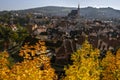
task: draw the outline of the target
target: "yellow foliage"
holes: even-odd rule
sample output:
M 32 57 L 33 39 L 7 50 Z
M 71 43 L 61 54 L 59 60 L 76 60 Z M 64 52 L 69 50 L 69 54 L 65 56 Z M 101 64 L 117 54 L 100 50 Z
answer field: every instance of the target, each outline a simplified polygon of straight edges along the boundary
M 109 51 L 106 53 L 106 57 L 104 58 L 103 59 L 101 63 L 101 65 L 102 65 L 104 69 L 102 73 L 103 77 L 102 80 L 117 80 L 116 76 L 114 75 L 116 75 L 116 71 L 117 67 L 116 66 L 115 55 L 111 54 L 113 53 Z
M 113 55 L 112 52 L 108 51 L 105 58 L 103 59 L 101 63 L 102 63 L 102 65 L 104 68 L 103 73 L 102 71 L 103 79 L 101 80 L 120 80 L 120 49 L 118 49 L 118 52 L 117 50 L 116 55 Z
M 54 69 L 51 68 L 49 64 L 50 63 L 45 63 L 45 65 L 42 63 L 41 64 L 41 60 L 38 58 L 37 58 L 33 60 L 26 60 L 21 63 L 16 63 L 18 64 L 14 65 L 9 74 L 9 80 L 47 80 L 45 79 L 50 80 L 54 80 L 55 79 L 56 80 L 57 78 L 54 72 Z M 46 66 L 47 64 L 47 67 L 44 66 Z
M 35 45 L 31 46 L 30 46 L 26 44 L 26 45 L 22 47 L 22 49 L 19 54 L 19 55 L 23 57 L 24 59 L 21 63 L 17 63 L 14 65 L 13 66 L 11 69 L 7 69 L 9 70 L 7 74 L 3 75 L 0 75 L 1 76 L 3 77 L 0 77 L 0 80 L 57 80 L 57 74 L 56 76 L 55 71 L 52 67 L 51 69 L 50 63 L 50 59 L 46 56 L 45 52 L 46 50 L 45 43 L 40 41 Z M 5 69 L 4 69 L 2 74 L 6 73 Z
M 23 59 L 33 59 L 35 56 L 46 53 L 46 49 L 45 42 L 41 41 L 40 41 L 37 43 L 35 44 L 37 45 L 31 46 L 27 44 L 24 46 L 22 48 L 19 54 L 21 56 L 25 58 Z
M 117 79 L 120 80 L 120 49 L 118 49 L 118 51 L 116 53 L 116 62 L 117 70 L 116 71 Z
M 5 76 L 6 78 L 10 70 L 9 69 L 8 64 L 9 66 L 9 61 L 7 59 L 9 56 L 10 55 L 6 52 L 1 52 L 0 55 L 0 80 L 4 78 Z
M 65 80 L 99 80 L 100 78 L 100 72 L 99 65 L 99 61 L 98 57 L 100 52 L 99 51 L 98 49 L 93 49 L 91 45 L 90 45 L 88 41 L 85 41 L 85 42 L 79 50 L 76 51 L 78 52 L 73 53 L 71 57 L 71 58 L 73 61 L 73 65 L 69 65 L 68 68 L 65 68 L 65 72 L 66 76 L 64 79 Z

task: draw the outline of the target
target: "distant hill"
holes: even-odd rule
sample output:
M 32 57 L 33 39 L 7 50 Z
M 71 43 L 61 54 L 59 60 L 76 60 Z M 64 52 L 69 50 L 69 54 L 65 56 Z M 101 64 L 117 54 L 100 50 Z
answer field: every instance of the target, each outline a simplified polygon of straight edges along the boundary
M 19 12 L 26 13 L 30 12 L 35 13 L 40 13 L 45 15 L 54 16 L 65 16 L 69 13 L 72 12 L 70 11 L 77 8 L 64 7 L 51 6 L 47 6 L 47 7 L 33 8 L 32 9 L 20 10 L 17 12 L 21 13 Z
M 81 8 L 80 11 L 80 15 L 86 18 L 94 18 L 105 19 L 120 18 L 120 10 L 117 10 L 109 7 L 105 8 L 99 8 L 87 7 L 85 8 Z M 75 10 L 78 8 L 68 7 L 63 7 L 51 6 L 47 6 L 45 7 L 35 8 L 23 10 L 19 10 L 16 12 L 23 13 L 30 13 L 28 12 L 34 13 L 38 13 L 50 16 L 68 16 L 66 15 L 72 11 L 70 10 Z
M 112 8 L 109 7 L 105 8 L 98 8 L 88 7 L 86 8 L 82 8 L 81 11 L 81 15 L 87 18 L 93 18 L 106 19 L 119 18 L 120 18 L 120 10 L 116 10 Z

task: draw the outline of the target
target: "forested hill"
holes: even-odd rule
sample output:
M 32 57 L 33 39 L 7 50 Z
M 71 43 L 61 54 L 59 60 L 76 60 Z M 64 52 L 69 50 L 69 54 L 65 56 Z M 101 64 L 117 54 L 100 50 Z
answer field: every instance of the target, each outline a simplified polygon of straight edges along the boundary
M 103 20 L 103 18 L 107 19 L 114 18 L 120 18 L 120 10 L 117 10 L 109 7 L 105 8 L 98 8 L 88 7 L 84 7 L 86 8 L 81 8 L 80 11 L 81 16 L 85 17 L 86 18 L 99 18 L 97 19 L 102 18 Z M 78 8 L 69 7 L 65 7 L 51 6 L 47 6 L 45 7 L 31 8 L 32 9 L 19 10 L 16 12 L 23 13 L 30 13 L 28 12 L 33 13 L 42 14 L 50 16 L 68 16 L 66 15 L 72 11 L 70 10 L 75 10 Z

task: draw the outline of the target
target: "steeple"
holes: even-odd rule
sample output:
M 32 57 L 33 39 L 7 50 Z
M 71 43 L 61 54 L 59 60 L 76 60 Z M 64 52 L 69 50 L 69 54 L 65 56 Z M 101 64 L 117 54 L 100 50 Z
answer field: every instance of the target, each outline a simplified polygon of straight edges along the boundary
M 78 4 L 78 10 L 80 10 L 80 4 Z
M 79 18 L 80 16 L 80 4 L 78 4 L 77 15 Z

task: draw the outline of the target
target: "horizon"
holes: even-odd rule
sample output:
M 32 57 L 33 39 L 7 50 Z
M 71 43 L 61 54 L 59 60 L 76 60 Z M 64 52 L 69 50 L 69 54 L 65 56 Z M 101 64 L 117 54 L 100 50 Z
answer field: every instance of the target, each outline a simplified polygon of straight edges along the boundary
M 120 2 L 119 0 L 113 0 L 115 1 L 111 0 L 73 0 L 75 1 L 71 0 L 51 0 L 47 1 L 49 0 L 43 0 L 45 1 L 41 0 L 37 1 L 39 0 L 16 0 L 18 1 L 14 0 L 9 0 L 11 1 L 5 0 L 1 0 L 0 7 L 0 11 L 5 11 L 18 10 L 22 10 L 34 8 L 49 6 L 53 6 L 68 7 L 77 7 L 78 5 L 79 4 L 80 4 L 80 8 L 88 7 L 91 6 L 89 7 L 99 8 L 110 7 L 114 9 L 120 10 L 119 2 Z
M 71 7 L 67 6 L 69 7 L 65 6 L 58 6 L 51 5 L 47 6 L 43 6 L 39 7 L 34 7 L 23 9 L 10 10 L 1 10 L 4 11 L 14 11 L 25 10 L 38 8 L 49 7 L 59 7 L 72 8 L 77 8 L 79 6 L 75 7 L 74 6 L 72 7 Z M 85 7 L 79 7 L 82 8 L 88 8 L 89 7 L 98 9 L 103 8 L 111 8 L 116 10 L 120 10 L 120 9 L 116 9 L 112 7 L 107 6 L 109 7 L 105 6 L 107 7 L 95 7 L 91 6 L 87 6 Z

